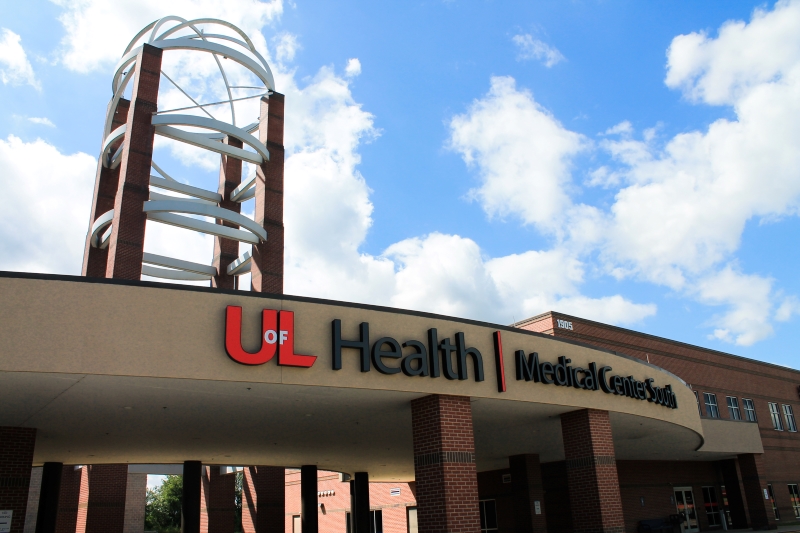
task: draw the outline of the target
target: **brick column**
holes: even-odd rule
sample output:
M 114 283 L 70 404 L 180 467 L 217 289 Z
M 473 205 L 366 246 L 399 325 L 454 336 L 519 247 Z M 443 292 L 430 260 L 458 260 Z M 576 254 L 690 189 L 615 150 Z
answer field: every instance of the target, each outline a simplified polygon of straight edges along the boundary
M 45 463 L 42 467 L 42 485 L 39 491 L 39 507 L 36 511 L 36 525 L 34 531 L 37 533 L 55 533 L 58 514 L 59 499 L 61 494 L 61 478 L 64 471 L 64 465 L 60 463 Z
M 113 169 L 105 167 L 101 158 L 98 162 L 89 227 L 86 238 L 82 269 L 82 275 L 90 277 L 105 277 L 107 265 L 108 249 L 94 248 L 90 244 L 91 227 L 95 220 L 101 215 L 114 208 L 119 181 L 119 173 L 120 167 Z M 126 123 L 130 105 L 130 101 L 120 98 L 112 120 L 111 132 Z M 114 153 L 122 143 L 124 139 L 120 139 L 111 146 L 110 153 Z
M 480 533 L 480 524 L 473 430 L 470 397 L 431 395 L 411 401 L 415 473 L 415 478 L 419 533 Z
M 285 528 L 285 471 L 284 467 L 266 466 L 251 466 L 244 468 L 242 494 L 242 519 L 243 533 L 282 533 Z
M 586 409 L 561 414 L 561 420 L 574 533 L 624 533 L 624 523 L 613 441 L 608 411 Z
M 55 529 L 56 533 L 83 533 L 86 528 L 87 511 L 89 490 L 88 467 L 84 466 L 79 468 L 72 465 L 67 465 L 62 467 L 61 483 Z M 41 514 L 38 520 L 41 524 Z
M 146 219 L 142 206 L 149 196 L 149 186 L 155 128 L 151 123 L 152 116 L 157 110 L 157 100 L 161 68 L 162 50 L 144 43 L 136 61 L 131 102 L 127 118 L 127 126 L 119 168 L 119 184 L 114 204 L 113 226 L 108 248 L 108 257 L 105 277 L 133 280 L 139 280 L 141 275 Z
M 270 96 L 261 98 L 259 137 L 265 144 L 270 155 L 270 160 L 257 168 L 257 174 L 255 196 L 255 221 L 267 229 L 268 241 L 253 246 L 253 256 L 251 269 L 252 291 L 279 294 L 283 294 L 284 243 L 283 208 L 284 174 L 284 149 L 283 142 L 284 120 L 284 95 L 273 92 Z
M 10 533 L 23 533 L 25 523 L 33 456 L 36 437 L 36 428 L 29 428 L 0 426 L 0 510 L 12 510 Z
M 771 504 L 764 494 L 767 489 L 767 483 L 764 477 L 763 454 L 739 454 L 738 459 L 750 520 L 750 526 L 755 530 L 777 529 Z
M 547 530 L 544 503 L 544 493 L 540 463 L 539 454 L 509 456 L 509 461 L 516 527 L 516 533 L 545 533 Z M 536 513 L 536 505 L 537 501 L 539 505 L 539 514 Z
M 88 465 L 89 490 L 85 533 L 123 533 L 124 527 L 128 473 L 128 464 L 109 464 L 107 465 Z
M 203 482 L 201 488 L 201 533 L 234 533 L 236 507 L 235 502 L 235 474 L 220 474 L 220 467 L 216 466 L 203 467 Z
M 124 523 L 124 533 L 142 533 L 145 528 L 145 515 L 147 480 L 147 474 L 137 474 L 127 473 L 127 484 L 125 500 Z
M 24 533 L 35 533 L 41 490 L 43 471 L 43 467 L 32 467 L 28 496 L 27 508 L 26 513 L 24 529 Z M 60 478 L 60 467 L 58 473 Z
M 239 257 L 239 242 L 235 240 L 214 236 L 214 248 L 212 265 L 217 269 L 217 274 L 211 281 L 211 287 L 226 289 L 236 289 L 236 276 L 228 276 L 226 268 Z M 242 173 L 242 160 L 222 154 L 221 158 L 218 193 L 224 198 L 219 204 L 220 207 L 239 213 L 241 208 L 241 204 L 230 200 L 231 194 L 241 183 Z M 242 148 L 244 144 L 238 139 L 226 136 L 223 142 L 233 147 Z M 217 219 L 215 223 L 235 228 L 239 226 Z

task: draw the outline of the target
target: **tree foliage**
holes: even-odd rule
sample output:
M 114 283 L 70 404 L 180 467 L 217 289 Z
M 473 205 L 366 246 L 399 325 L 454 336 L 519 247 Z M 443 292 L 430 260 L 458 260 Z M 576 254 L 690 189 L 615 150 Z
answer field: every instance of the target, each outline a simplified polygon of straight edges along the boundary
M 183 480 L 181 475 L 170 475 L 165 478 L 160 486 L 154 489 L 148 489 L 146 499 L 145 530 L 150 531 L 156 531 L 160 533 L 179 533 L 181 528 L 182 490 Z

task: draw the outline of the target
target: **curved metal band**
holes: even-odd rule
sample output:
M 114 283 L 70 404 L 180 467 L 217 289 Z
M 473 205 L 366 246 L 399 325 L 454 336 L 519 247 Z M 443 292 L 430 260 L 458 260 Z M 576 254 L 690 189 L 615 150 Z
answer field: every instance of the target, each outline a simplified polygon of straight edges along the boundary
M 113 143 L 123 137 L 126 132 L 126 124 L 125 123 L 107 135 L 103 143 L 102 154 L 101 154 L 103 166 L 110 169 L 112 163 L 113 157 L 109 158 L 107 155 Z
M 150 185 L 162 189 L 169 190 L 212 202 L 216 204 L 223 200 L 222 196 L 217 193 L 200 188 L 188 185 L 175 181 L 168 180 L 151 174 L 150 179 Z
M 254 188 L 256 177 L 255 173 L 253 175 L 234 189 L 231 194 L 230 199 L 235 202 L 242 202 L 254 196 Z M 251 195 L 250 193 L 251 187 L 253 190 Z
M 92 225 L 90 231 L 90 245 L 95 248 L 101 248 L 102 241 L 106 239 L 101 239 L 100 234 L 104 229 L 112 224 L 114 214 L 114 210 L 112 209 L 99 216 Z
M 254 221 L 236 212 L 213 205 L 197 204 L 179 201 L 162 201 L 145 201 L 143 208 L 144 213 L 179 213 L 199 215 L 219 219 L 234 224 L 248 230 L 257 236 L 264 242 L 267 238 L 267 234 L 266 230 Z
M 148 219 L 170 225 L 200 232 L 251 244 L 259 244 L 260 240 L 259 237 L 248 231 L 244 231 L 217 224 L 207 222 L 186 216 L 170 213 L 159 213 L 147 213 Z
M 264 159 L 260 154 L 251 152 L 219 142 L 213 141 L 201 134 L 187 132 L 183 130 L 169 126 L 163 125 L 155 127 L 155 132 L 162 136 L 183 142 L 218 153 L 223 154 L 258 165 L 263 164 Z
M 208 281 L 212 279 L 212 276 L 179 270 L 172 270 L 154 267 L 147 265 L 142 265 L 142 275 L 158 278 L 185 281 Z
M 235 261 L 228 265 L 226 270 L 228 275 L 239 276 L 251 271 L 252 256 L 251 251 L 246 251 L 245 253 L 238 257 Z
M 175 269 L 209 276 L 213 276 L 217 274 L 217 270 L 215 267 L 198 263 L 182 260 L 145 252 L 143 255 L 143 263 Z
M 155 126 L 187 126 L 200 128 L 219 132 L 238 139 L 252 148 L 267 162 L 269 159 L 269 153 L 266 149 L 265 145 L 256 138 L 242 129 L 222 121 L 196 115 L 174 114 L 169 114 L 165 115 L 156 115 L 152 117 L 151 124 Z

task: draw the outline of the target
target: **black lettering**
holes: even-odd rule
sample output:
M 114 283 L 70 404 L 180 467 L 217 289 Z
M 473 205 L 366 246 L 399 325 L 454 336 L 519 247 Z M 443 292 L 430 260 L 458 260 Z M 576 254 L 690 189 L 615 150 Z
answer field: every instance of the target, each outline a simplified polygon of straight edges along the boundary
M 430 376 L 437 379 L 440 375 L 439 354 L 438 349 L 438 333 L 436 328 L 432 328 L 428 330 L 428 352 L 430 364 Z
M 396 374 L 401 371 L 400 367 L 387 367 L 382 360 L 383 357 L 398 359 L 402 357 L 402 353 L 400 345 L 394 338 L 388 337 L 383 337 L 376 341 L 372 348 L 372 360 L 376 368 L 380 373 L 387 374 Z M 382 349 L 384 345 L 388 345 L 391 349 L 387 350 Z
M 583 382 L 583 386 L 588 390 L 598 390 L 598 385 L 596 363 L 593 362 L 589 364 L 589 369 Z
M 449 380 L 455 380 L 459 377 L 454 367 L 452 359 L 452 353 L 457 349 L 449 340 L 449 338 L 446 338 L 440 342 L 440 350 L 442 355 L 442 359 L 444 376 Z
M 643 401 L 646 397 L 645 392 L 645 387 L 643 382 L 636 381 L 636 388 L 637 398 Z
M 534 352 L 530 354 L 527 361 L 523 350 L 517 350 L 515 353 L 517 380 L 533 381 L 537 383 L 541 381 L 538 357 L 538 353 Z
M 479 350 L 473 347 L 467 348 L 466 346 L 465 337 L 463 332 L 458 332 L 456 336 L 458 374 L 460 380 L 466 380 L 468 376 L 466 361 L 467 355 L 471 356 L 473 364 L 473 369 L 475 373 L 475 381 L 480 382 L 484 381 L 484 373 L 482 360 L 482 356 Z
M 633 377 L 629 375 L 629 377 L 623 378 L 623 385 L 624 395 L 633 398 L 635 397 L 634 394 L 635 381 Z
M 654 380 L 651 378 L 649 378 L 645 380 L 646 393 L 647 391 L 648 395 L 647 400 L 649 402 L 653 402 L 655 398 L 655 392 L 653 388 L 652 384 Z
M 572 370 L 573 380 L 573 386 L 576 388 L 581 389 L 585 388 L 582 382 L 578 377 L 578 373 L 582 373 L 586 376 L 588 374 L 586 370 L 580 367 L 577 367 Z
M 554 369 L 552 363 L 547 362 L 543 362 L 540 366 L 540 370 L 542 382 L 546 384 L 553 384 L 553 379 Z
M 360 366 L 361 372 L 370 372 L 369 323 L 363 321 L 360 325 L 360 340 L 356 341 L 351 341 L 343 340 L 341 336 L 341 319 L 336 319 L 332 321 L 332 366 L 334 371 L 342 369 L 341 352 L 343 348 L 357 349 L 361 351 Z
M 555 376 L 555 384 L 561 386 L 566 386 L 568 383 L 568 378 L 567 363 L 571 360 L 567 360 L 563 355 L 558 358 L 559 363 L 554 366 Z
M 598 383 L 600 387 L 604 393 L 610 394 L 614 392 L 611 387 L 605 376 L 607 372 L 611 371 L 613 367 L 605 366 L 600 369 L 598 375 Z
M 615 395 L 624 395 L 623 379 L 620 375 L 615 375 L 611 379 Z
M 416 349 L 416 353 L 410 354 L 403 358 L 401 365 L 402 372 L 408 376 L 429 376 L 428 359 L 428 353 L 423 343 L 415 340 L 411 340 L 403 343 L 402 347 L 412 347 Z M 418 363 L 416 369 L 412 363 L 412 362 L 417 361 Z

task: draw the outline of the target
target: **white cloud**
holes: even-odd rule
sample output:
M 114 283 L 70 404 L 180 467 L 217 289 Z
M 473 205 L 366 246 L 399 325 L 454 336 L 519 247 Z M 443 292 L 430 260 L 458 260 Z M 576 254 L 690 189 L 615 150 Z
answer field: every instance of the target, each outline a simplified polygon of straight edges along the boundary
M 88 72 L 113 65 L 118 61 L 131 38 L 150 22 L 169 15 L 176 15 L 187 19 L 200 18 L 219 18 L 232 23 L 242 29 L 262 52 L 267 52 L 266 42 L 260 30 L 281 15 L 283 10 L 283 0 L 260 1 L 246 0 L 229 0 L 222 2 L 215 0 L 173 0 L 166 2 L 159 0 L 122 0 L 111 2 L 104 0 L 51 0 L 65 10 L 58 18 L 67 32 L 62 41 L 61 59 L 67 68 L 79 72 Z
M 92 193 L 97 161 L 92 156 L 82 153 L 66 155 L 45 141 L 39 139 L 27 143 L 12 135 L 4 140 L 0 139 L 0 238 L 0 270 L 79 274 L 82 261 L 83 247 L 88 229 Z
M 21 44 L 21 37 L 17 34 L 6 28 L 2 28 L 0 32 L 0 78 L 4 84 L 20 85 L 27 84 L 38 90 L 42 90 L 40 84 L 36 77 L 31 64 L 28 59 L 26 53 Z
M 35 124 L 50 127 L 55 127 L 55 124 L 49 119 L 45 117 L 28 117 L 28 121 Z
M 277 60 L 283 62 L 292 62 L 298 50 L 302 48 L 296 35 L 289 33 L 282 33 L 274 39 L 275 45 L 275 55 Z
M 472 103 L 467 113 L 454 117 L 450 124 L 450 147 L 460 153 L 467 164 L 477 168 L 481 185 L 470 191 L 470 196 L 478 201 L 489 216 L 517 215 L 527 224 L 534 224 L 543 229 L 554 230 L 570 202 L 568 192 L 571 182 L 570 168 L 571 158 L 587 147 L 587 140 L 581 135 L 566 129 L 546 110 L 534 100 L 529 90 L 517 90 L 513 77 L 492 77 L 489 93 L 483 98 Z
M 345 68 L 345 72 L 346 76 L 351 77 L 358 76 L 361 72 L 361 64 L 358 58 L 349 59 Z
M 517 60 L 529 60 L 533 59 L 541 61 L 545 66 L 549 68 L 566 59 L 560 51 L 555 48 L 550 46 L 542 41 L 534 38 L 529 34 L 523 35 L 515 35 L 512 39 L 515 44 L 518 48 Z

